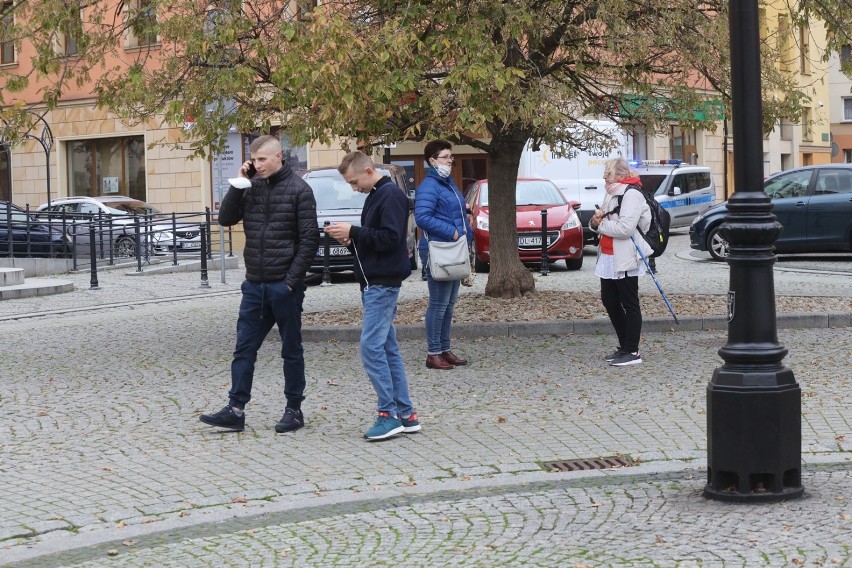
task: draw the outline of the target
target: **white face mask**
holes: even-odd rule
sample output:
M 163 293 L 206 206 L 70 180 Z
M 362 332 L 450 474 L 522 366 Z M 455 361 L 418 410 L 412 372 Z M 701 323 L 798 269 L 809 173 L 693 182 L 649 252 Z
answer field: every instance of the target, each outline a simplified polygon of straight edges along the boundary
M 451 174 L 452 170 L 451 166 L 446 165 L 442 164 L 438 164 L 433 166 L 440 177 L 444 178 L 448 178 Z

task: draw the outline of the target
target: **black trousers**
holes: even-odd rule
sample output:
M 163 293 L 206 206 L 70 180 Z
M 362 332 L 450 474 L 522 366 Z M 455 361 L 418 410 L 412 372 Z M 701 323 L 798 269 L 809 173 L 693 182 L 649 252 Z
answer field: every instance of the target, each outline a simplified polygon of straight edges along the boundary
M 601 279 L 601 299 L 617 335 L 620 348 L 624 351 L 633 353 L 638 351 L 642 322 L 641 308 L 638 293 L 638 276 L 617 279 Z

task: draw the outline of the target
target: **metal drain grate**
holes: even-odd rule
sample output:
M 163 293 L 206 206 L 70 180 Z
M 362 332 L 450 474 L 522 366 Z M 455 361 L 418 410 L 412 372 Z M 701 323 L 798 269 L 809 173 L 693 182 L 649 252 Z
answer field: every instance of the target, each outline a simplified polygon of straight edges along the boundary
M 607 457 L 590 458 L 566 461 L 556 461 L 542 462 L 542 466 L 546 471 L 553 472 L 563 472 L 606 469 L 628 467 L 634 465 L 633 461 L 630 457 L 624 456 L 611 456 Z

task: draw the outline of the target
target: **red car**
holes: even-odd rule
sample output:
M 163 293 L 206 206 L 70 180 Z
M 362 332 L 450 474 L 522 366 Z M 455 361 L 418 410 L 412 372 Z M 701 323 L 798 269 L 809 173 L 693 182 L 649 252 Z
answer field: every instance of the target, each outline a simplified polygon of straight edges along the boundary
M 522 262 L 529 264 L 540 264 L 542 244 L 541 210 L 547 209 L 548 261 L 564 260 L 568 270 L 579 270 L 583 263 L 583 235 L 582 226 L 575 209 L 581 205 L 577 202 L 568 202 L 554 183 L 547 179 L 519 178 L 516 187 L 516 213 L 519 257 Z M 483 272 L 488 270 L 490 261 L 488 187 L 488 180 L 480 180 L 471 185 L 466 192 L 466 199 L 472 214 L 472 223 L 474 232 L 475 266 L 477 271 Z

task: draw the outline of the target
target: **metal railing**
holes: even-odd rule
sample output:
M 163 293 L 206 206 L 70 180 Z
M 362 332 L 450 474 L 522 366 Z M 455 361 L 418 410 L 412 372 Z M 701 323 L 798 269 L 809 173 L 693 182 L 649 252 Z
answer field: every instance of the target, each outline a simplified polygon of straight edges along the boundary
M 143 271 L 145 266 L 167 262 L 176 265 L 183 259 L 211 259 L 220 247 L 210 239 L 214 220 L 209 209 L 201 212 L 116 216 L 99 214 L 93 215 L 64 212 L 31 211 L 28 206 L 20 211 L 7 206 L 4 216 L 0 214 L 0 257 L 33 257 L 71 259 L 71 271 L 135 263 L 137 271 Z M 224 240 L 228 256 L 233 256 L 233 236 L 229 227 Z M 208 237 L 202 241 L 202 229 Z

